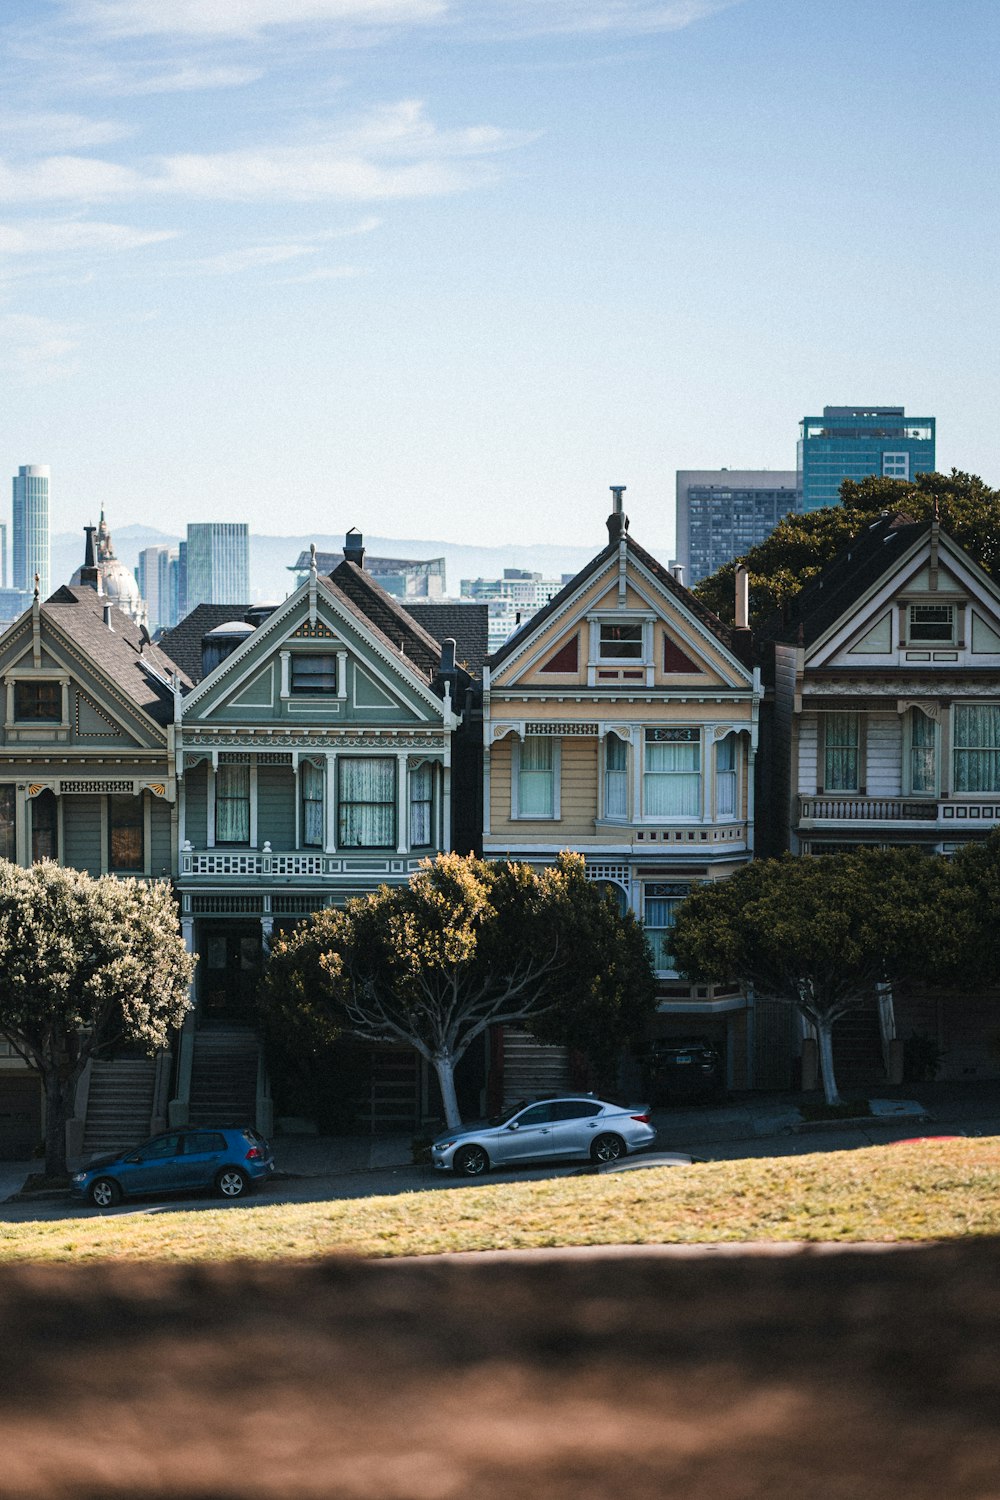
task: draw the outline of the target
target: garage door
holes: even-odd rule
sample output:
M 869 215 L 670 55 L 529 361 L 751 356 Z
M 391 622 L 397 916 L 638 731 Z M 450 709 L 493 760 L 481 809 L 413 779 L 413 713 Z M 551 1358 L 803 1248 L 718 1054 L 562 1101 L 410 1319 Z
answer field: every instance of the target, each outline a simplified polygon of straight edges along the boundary
M 41 1088 L 39 1079 L 33 1075 L 11 1075 L 0 1072 L 0 1160 L 22 1160 L 31 1156 L 40 1143 L 42 1136 Z

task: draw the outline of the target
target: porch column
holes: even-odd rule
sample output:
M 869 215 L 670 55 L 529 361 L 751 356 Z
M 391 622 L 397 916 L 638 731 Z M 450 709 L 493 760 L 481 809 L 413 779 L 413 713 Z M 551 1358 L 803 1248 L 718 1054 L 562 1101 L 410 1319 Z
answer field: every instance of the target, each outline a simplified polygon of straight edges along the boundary
M 410 841 L 409 818 L 408 757 L 407 752 L 396 752 L 397 765 L 396 788 L 397 816 L 397 854 L 408 854 Z
M 192 976 L 189 994 L 191 1005 L 183 1024 L 178 1044 L 177 1087 L 176 1097 L 168 1102 L 168 1122 L 171 1128 L 187 1124 L 189 1119 L 191 1082 L 196 1031 L 196 977 Z M 185 947 L 189 953 L 195 950 L 193 917 L 182 914 L 180 925 Z M 190 897 L 181 899 L 190 903 Z
M 326 757 L 325 808 L 325 848 L 327 852 L 335 852 L 337 844 L 337 752 L 327 752 Z

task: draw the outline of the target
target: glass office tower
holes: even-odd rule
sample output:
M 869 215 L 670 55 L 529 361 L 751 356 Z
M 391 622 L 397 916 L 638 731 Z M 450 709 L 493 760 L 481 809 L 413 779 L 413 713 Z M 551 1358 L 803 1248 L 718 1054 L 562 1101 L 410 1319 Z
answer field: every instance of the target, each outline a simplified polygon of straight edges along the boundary
M 185 612 L 189 612 L 202 603 L 249 603 L 249 536 L 247 523 L 192 523 L 187 526 Z
M 12 583 L 13 588 L 33 594 L 35 574 L 38 573 L 40 598 L 44 600 L 50 592 L 50 543 L 49 498 L 50 468 L 46 465 L 21 465 L 13 481 Z
M 826 406 L 821 417 L 805 417 L 800 424 L 798 467 L 804 512 L 838 504 L 842 479 L 848 478 L 857 481 L 872 475 L 912 480 L 918 472 L 929 472 L 935 469 L 935 419 L 931 417 L 906 417 L 902 406 Z
M 743 555 L 766 539 L 784 516 L 801 508 L 796 472 L 790 471 L 720 469 L 708 471 L 676 471 L 676 518 L 677 560 L 683 567 L 683 581 L 690 588 L 728 562 Z

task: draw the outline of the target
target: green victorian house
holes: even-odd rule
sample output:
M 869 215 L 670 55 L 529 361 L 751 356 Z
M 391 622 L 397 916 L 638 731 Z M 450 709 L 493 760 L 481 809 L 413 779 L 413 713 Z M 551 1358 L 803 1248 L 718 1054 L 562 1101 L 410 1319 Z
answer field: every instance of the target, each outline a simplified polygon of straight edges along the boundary
M 255 992 L 270 936 L 321 908 L 388 884 L 403 884 L 421 862 L 463 838 L 457 799 L 472 830 L 478 818 L 476 701 L 469 657 L 485 655 L 484 609 L 427 604 L 406 611 L 366 573 L 360 534 L 350 533 L 343 560 L 327 577 L 312 566 L 305 582 L 278 607 L 203 606 L 165 638 L 165 648 L 187 664 L 197 686 L 177 703 L 176 742 L 178 864 L 176 879 L 185 939 L 199 956 L 193 1010 L 181 1040 L 170 1116 L 173 1123 L 200 1122 L 228 1110 L 271 1129 L 271 1105 L 255 1032 Z M 367 1113 L 375 1122 L 413 1121 L 426 1109 L 428 1084 L 410 1051 L 365 1054 Z

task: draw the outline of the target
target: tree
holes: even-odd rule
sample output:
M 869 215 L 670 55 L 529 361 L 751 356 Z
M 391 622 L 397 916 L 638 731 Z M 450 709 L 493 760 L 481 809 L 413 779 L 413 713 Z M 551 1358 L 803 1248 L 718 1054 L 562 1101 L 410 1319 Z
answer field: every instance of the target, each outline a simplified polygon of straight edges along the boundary
M 961 896 L 947 860 L 915 850 L 868 850 L 844 855 L 792 856 L 755 861 L 721 882 L 706 883 L 694 889 L 678 909 L 672 944 L 680 969 L 696 983 L 741 982 L 759 995 L 797 1008 L 816 1028 L 825 1099 L 830 1106 L 839 1103 L 831 1040 L 834 1023 L 845 1014 L 873 1001 L 876 984 L 945 968 L 956 959 L 969 933 Z
M 98 878 L 45 861 L 28 869 L 0 860 L 0 1029 L 19 1056 L 42 1076 L 46 1103 L 45 1154 L 47 1175 L 59 1176 L 66 1171 L 65 1125 L 73 1110 L 77 1084 L 89 1059 L 108 1055 L 122 1041 L 142 1042 L 152 1054 L 183 1021 L 195 959 L 186 952 L 178 926 L 176 905 L 169 885 L 106 876 Z
M 735 594 L 734 577 L 738 562 L 748 568 L 752 624 L 756 625 L 789 600 L 847 544 L 862 533 L 883 511 L 903 513 L 916 521 L 930 520 L 937 513 L 943 528 L 990 575 L 1000 575 L 1000 491 L 992 489 L 979 478 L 953 469 L 949 475 L 924 472 L 911 481 L 871 476 L 859 482 L 844 480 L 839 505 L 785 517 L 768 537 L 741 558 L 726 564 L 696 586 L 695 594 L 726 622 L 733 623 Z
M 343 909 L 327 908 L 289 936 L 276 938 L 265 975 L 263 1003 L 272 1023 L 307 1046 L 325 1045 L 342 1033 L 369 1042 L 401 1042 L 411 1046 L 436 1069 L 447 1125 L 461 1124 L 454 1080 L 454 1069 L 474 1040 L 491 1026 L 522 1021 L 544 1039 L 582 1048 L 606 1067 L 609 1050 L 636 1031 L 655 1004 L 655 984 L 644 934 L 633 915 L 620 916 L 608 896 L 586 878 L 582 856 L 563 853 L 554 868 L 538 872 L 526 865 L 445 854 L 424 862 L 406 887 L 386 888 L 348 902 Z

